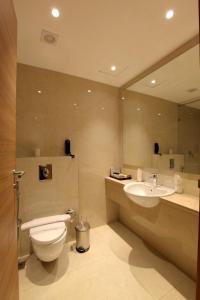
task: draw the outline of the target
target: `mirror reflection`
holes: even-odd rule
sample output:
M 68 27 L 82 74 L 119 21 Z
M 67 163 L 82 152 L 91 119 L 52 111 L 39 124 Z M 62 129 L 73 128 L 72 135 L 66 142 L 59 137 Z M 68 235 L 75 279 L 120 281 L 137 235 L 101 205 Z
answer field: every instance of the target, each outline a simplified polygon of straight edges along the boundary
M 176 171 L 196 174 L 200 174 L 200 77 L 199 64 L 198 66 L 199 53 L 198 46 L 195 46 L 152 73 L 130 86 L 124 94 L 123 109 L 123 151 L 124 155 L 123 160 L 125 166 L 148 168 L 156 168 L 160 170 Z M 158 150 L 154 148 L 156 143 Z

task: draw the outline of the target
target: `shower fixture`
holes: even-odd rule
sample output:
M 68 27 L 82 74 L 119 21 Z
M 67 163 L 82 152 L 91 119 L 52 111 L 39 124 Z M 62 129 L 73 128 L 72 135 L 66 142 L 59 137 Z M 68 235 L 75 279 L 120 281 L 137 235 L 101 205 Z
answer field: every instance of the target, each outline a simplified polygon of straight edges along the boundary
M 13 170 L 14 181 L 13 186 L 13 187 L 16 192 L 16 209 L 17 213 L 16 217 L 17 225 L 17 237 L 19 240 L 19 230 L 21 223 L 21 219 L 19 217 L 19 210 L 20 198 L 19 183 L 21 179 L 25 173 L 25 171 L 19 171 Z

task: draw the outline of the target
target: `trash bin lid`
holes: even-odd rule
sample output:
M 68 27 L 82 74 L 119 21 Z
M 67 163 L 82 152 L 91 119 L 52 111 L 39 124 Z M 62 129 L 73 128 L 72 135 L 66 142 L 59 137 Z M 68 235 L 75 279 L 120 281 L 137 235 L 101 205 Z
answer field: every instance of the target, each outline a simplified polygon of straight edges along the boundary
M 87 222 L 81 221 L 76 225 L 75 229 L 78 231 L 88 231 L 90 228 L 90 224 Z

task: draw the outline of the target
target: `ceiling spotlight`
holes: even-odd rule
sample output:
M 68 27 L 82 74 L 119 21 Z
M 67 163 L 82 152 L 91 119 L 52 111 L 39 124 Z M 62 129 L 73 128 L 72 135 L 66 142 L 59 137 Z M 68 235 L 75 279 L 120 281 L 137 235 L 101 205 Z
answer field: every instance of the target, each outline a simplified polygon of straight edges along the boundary
M 117 69 L 115 65 L 112 65 L 111 67 L 111 71 L 116 71 L 116 69 Z
M 60 12 L 57 8 L 53 8 L 51 12 L 53 17 L 56 18 L 58 18 L 60 16 Z
M 154 78 L 152 81 L 151 79 L 151 84 L 156 84 L 156 80 Z
M 173 18 L 174 14 L 174 10 L 168 10 L 165 15 L 166 20 L 167 19 L 169 19 Z

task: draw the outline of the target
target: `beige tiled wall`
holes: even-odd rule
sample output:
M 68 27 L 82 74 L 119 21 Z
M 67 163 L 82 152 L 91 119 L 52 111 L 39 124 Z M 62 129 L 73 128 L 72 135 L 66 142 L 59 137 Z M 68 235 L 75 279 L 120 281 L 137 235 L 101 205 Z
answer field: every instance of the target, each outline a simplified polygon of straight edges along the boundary
M 27 220 L 33 217 L 54 213 L 72 204 L 78 200 L 80 213 L 87 217 L 93 227 L 107 223 L 107 219 L 104 178 L 108 174 L 110 166 L 120 166 L 121 149 L 120 101 L 118 95 L 118 89 L 113 87 L 87 80 L 51 71 L 25 65 L 18 64 L 17 89 L 17 146 L 18 168 L 28 168 L 25 179 L 29 188 L 29 194 L 24 194 L 22 202 L 22 218 Z M 41 156 L 48 156 L 50 160 L 57 156 L 64 156 L 64 141 L 67 137 L 71 139 L 72 145 L 72 151 L 75 156 L 74 162 L 67 158 L 67 168 L 74 165 L 74 169 L 66 169 L 68 178 L 78 194 L 69 195 L 69 202 L 62 202 L 61 195 L 68 185 L 65 186 L 65 177 L 58 169 L 54 168 L 54 176 L 60 176 L 60 181 L 38 183 L 37 173 L 38 161 L 33 159 L 35 148 L 41 148 Z M 26 212 L 23 212 L 25 203 L 26 200 Z M 35 170 L 31 173 L 31 164 Z M 93 93 L 88 93 L 89 88 Z M 41 89 L 41 94 L 36 92 Z M 58 207 L 55 203 L 60 203 Z
M 191 107 L 185 106 L 180 106 L 178 110 L 178 149 L 179 153 L 183 153 L 185 158 L 185 172 L 191 173 L 200 174 L 200 110 Z

